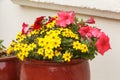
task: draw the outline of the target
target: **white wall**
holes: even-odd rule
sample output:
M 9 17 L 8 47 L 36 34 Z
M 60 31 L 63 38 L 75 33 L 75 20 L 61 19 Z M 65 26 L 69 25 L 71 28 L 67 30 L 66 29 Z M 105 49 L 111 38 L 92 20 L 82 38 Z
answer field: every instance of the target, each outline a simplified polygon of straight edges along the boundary
M 9 0 L 0 0 L 0 39 L 4 39 L 5 40 L 4 44 L 7 46 L 9 45 L 10 41 L 11 40 L 15 38 L 15 34 L 19 31 L 21 30 L 21 26 L 23 22 L 25 22 L 31 24 L 34 22 L 35 18 L 41 15 L 50 15 L 48 14 L 53 15 L 55 14 L 54 11 L 52 12 L 48 10 L 38 9 L 32 8 L 22 7 L 14 4 Z
M 120 21 L 118 20 L 107 19 L 98 17 L 95 17 L 96 23 L 97 27 L 98 26 L 110 36 L 111 41 L 111 45 L 112 49 L 109 51 L 103 56 L 99 55 L 95 57 L 97 58 L 92 61 L 90 61 L 91 73 L 91 80 L 120 80 L 120 57 L 120 46 Z M 57 11 L 53 11 L 42 9 L 33 8 L 27 7 L 22 7 L 14 4 L 8 0 L 0 0 L 0 39 L 4 39 L 4 45 L 7 46 L 8 46 L 11 40 L 16 38 L 15 37 L 16 33 L 21 30 L 21 26 L 22 22 L 26 22 L 30 24 L 33 22 L 34 22 L 35 18 L 42 15 L 55 15 Z M 80 17 L 85 19 L 89 17 L 88 16 L 82 15 L 79 14 Z

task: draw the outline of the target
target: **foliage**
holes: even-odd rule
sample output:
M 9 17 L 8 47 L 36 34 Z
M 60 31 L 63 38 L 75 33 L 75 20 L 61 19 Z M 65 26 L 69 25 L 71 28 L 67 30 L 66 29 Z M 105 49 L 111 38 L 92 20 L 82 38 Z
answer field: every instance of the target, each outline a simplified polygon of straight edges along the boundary
M 6 49 L 4 48 L 6 47 L 2 44 L 3 42 L 3 40 L 0 40 L 0 50 Z
M 0 40 L 0 57 L 5 56 L 6 56 L 4 48 L 5 49 L 7 48 L 2 44 L 4 40 Z

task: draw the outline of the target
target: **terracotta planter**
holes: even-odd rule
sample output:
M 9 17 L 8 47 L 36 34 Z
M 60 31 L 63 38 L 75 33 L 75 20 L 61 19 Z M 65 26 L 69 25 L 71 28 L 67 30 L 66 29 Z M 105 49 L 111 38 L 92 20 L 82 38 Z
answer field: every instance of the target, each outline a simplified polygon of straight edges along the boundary
M 12 56 L 10 57 L 6 57 L 0 58 L 0 80 L 19 80 L 18 74 L 19 76 L 18 72 L 19 68 L 18 70 L 18 58 L 17 60 L 16 56 Z
M 74 60 L 69 63 L 59 63 L 44 61 L 39 61 L 35 60 L 27 61 L 22 62 L 20 74 L 20 80 L 90 80 L 90 73 L 89 64 L 88 60 L 79 59 L 75 59 L 77 60 Z

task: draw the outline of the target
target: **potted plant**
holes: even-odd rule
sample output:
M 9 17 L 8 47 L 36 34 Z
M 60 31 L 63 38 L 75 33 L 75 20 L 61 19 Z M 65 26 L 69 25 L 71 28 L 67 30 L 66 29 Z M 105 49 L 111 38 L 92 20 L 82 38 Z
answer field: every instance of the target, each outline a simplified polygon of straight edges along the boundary
M 16 56 L 13 55 L 15 54 L 12 53 L 8 55 L 6 50 L 4 49 L 6 49 L 4 45 L 2 44 L 3 42 L 3 40 L 0 40 L 0 80 L 19 80 L 18 75 L 18 70 L 17 72 L 18 68 L 17 62 L 18 60 Z
M 89 19 L 85 21 L 84 20 L 79 18 L 75 15 L 74 11 L 60 11 L 57 16 L 52 16 L 54 17 L 48 16 L 49 17 L 43 16 L 39 16 L 41 17 L 36 18 L 35 22 L 31 25 L 24 23 L 22 25 L 22 31 L 17 34 L 16 40 L 14 40 L 14 45 L 12 46 L 14 51 L 19 59 L 21 60 L 22 66 L 21 64 L 20 80 L 90 80 L 90 73 L 89 64 L 88 60 L 90 60 L 94 59 L 97 54 L 99 53 L 103 56 L 105 52 L 110 49 L 109 38 L 105 33 L 98 28 L 94 26 L 95 22 L 94 18 L 92 17 Z

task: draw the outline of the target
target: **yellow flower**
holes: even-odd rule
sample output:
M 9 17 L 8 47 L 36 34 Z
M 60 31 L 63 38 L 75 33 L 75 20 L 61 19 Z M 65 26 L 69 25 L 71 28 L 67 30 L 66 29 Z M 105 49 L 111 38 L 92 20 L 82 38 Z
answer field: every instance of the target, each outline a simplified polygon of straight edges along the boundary
M 50 52 L 52 49 L 53 48 L 52 45 L 46 45 L 48 46 L 44 46 L 45 52 L 48 51 L 46 52 Z
M 29 44 L 28 49 L 30 50 L 34 50 L 32 49 L 36 48 L 36 44 L 34 43 L 30 43 L 32 44 Z
M 23 41 L 26 37 L 25 35 L 22 35 L 22 32 L 19 32 L 16 37 L 16 40 L 19 42 Z
M 77 34 L 73 33 L 70 29 L 64 29 L 62 30 L 62 34 L 64 37 L 68 37 L 78 39 L 79 38 Z
M 71 62 L 70 61 L 72 56 L 70 52 L 66 51 L 63 55 L 64 62 L 65 61 Z
M 54 15 L 56 16 L 52 16 L 53 18 L 58 19 L 58 16 Z
M 51 28 L 54 27 L 55 23 L 51 22 L 52 23 L 48 23 L 47 26 L 46 24 L 47 28 Z
M 54 55 L 53 50 L 48 50 L 50 51 L 46 50 L 45 51 L 45 57 L 48 57 L 48 59 L 52 59 Z
M 61 38 L 57 37 L 54 37 L 51 42 L 52 46 L 55 48 L 60 47 L 61 42 Z
M 44 49 L 48 49 L 46 48 L 50 49 L 48 48 L 52 49 L 54 47 L 51 42 L 53 41 L 49 38 L 44 38 Z
M 18 35 L 17 33 L 16 38 L 17 40 L 21 37 L 22 33 L 23 32 L 18 32 Z
M 51 31 L 46 32 L 46 36 L 49 35 L 53 34 L 53 30 L 49 30 Z
M 13 39 L 10 45 L 11 46 L 15 46 L 16 44 L 16 43 Z
M 53 43 L 53 47 L 55 48 L 60 47 L 61 41 L 59 39 L 58 41 L 54 40 Z
M 41 28 L 40 30 L 40 34 L 43 34 L 46 30 L 47 32 L 47 29 Z
M 57 35 L 61 33 L 61 31 L 59 30 L 54 30 L 54 33 L 52 33 Z
M 44 38 L 37 38 L 38 40 L 38 45 L 42 47 L 44 46 Z
M 74 37 L 76 38 L 74 39 L 79 39 L 78 35 L 76 33 Z
M 12 46 L 9 46 L 6 51 L 6 52 L 8 55 L 14 50 Z
M 58 56 L 62 53 L 60 51 L 56 50 L 55 51 L 55 56 L 59 57 Z
M 83 44 L 81 46 L 81 52 L 85 53 L 86 51 L 87 53 L 88 49 L 87 45 Z
M 49 44 L 52 48 L 56 48 L 60 46 L 61 42 L 61 38 L 58 37 L 58 34 L 60 34 L 60 31 L 56 30 L 52 31 L 54 30 L 49 30 L 51 31 L 47 32 L 47 34 L 44 39 L 45 43 L 44 45 L 46 46 L 47 45 L 48 46 Z
M 21 52 L 25 57 L 28 57 L 29 52 L 28 48 L 23 48 L 22 47 Z
M 7 54 L 9 54 L 14 51 L 14 47 L 16 44 L 15 40 L 14 42 L 13 40 L 10 45 L 10 47 L 9 45 L 6 51 Z
M 23 61 L 25 57 L 24 57 L 23 53 L 19 52 L 17 55 L 18 58 L 22 61 Z
M 22 44 L 18 43 L 14 46 L 14 51 L 19 51 L 21 48 L 20 49 L 21 45 Z
M 30 34 L 32 35 L 40 33 L 39 32 L 39 30 L 33 30 L 33 32 L 32 30 Z
M 57 35 L 61 33 L 61 31 L 57 30 L 51 30 L 47 32 L 46 35 L 47 36 L 54 36 L 52 35 L 57 36 L 59 36 Z
M 78 42 L 80 41 L 76 41 L 74 42 L 73 43 L 73 48 L 77 50 L 80 50 L 81 48 L 81 43 Z
M 39 48 L 37 52 L 39 55 L 43 55 L 44 51 L 44 49 L 43 48 Z

